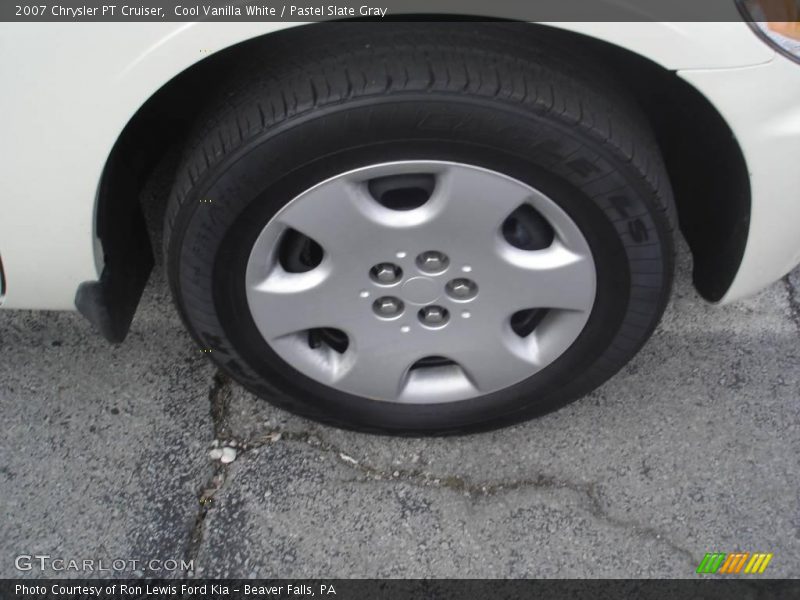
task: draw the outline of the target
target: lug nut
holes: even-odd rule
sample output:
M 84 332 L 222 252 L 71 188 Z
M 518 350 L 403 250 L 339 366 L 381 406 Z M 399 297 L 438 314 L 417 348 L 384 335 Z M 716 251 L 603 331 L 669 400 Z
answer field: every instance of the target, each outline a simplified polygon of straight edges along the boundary
M 449 264 L 449 258 L 444 253 L 436 251 L 427 251 L 418 255 L 416 259 L 416 263 L 419 269 L 427 273 L 437 273 L 446 269 Z
M 381 263 L 372 267 L 370 271 L 370 277 L 379 284 L 391 284 L 399 281 L 402 277 L 402 269 L 398 266 L 391 263 Z
M 449 311 L 445 308 L 440 306 L 432 305 L 423 308 L 419 310 L 418 315 L 419 320 L 425 325 L 432 327 L 439 327 L 445 325 L 449 319 Z
M 460 278 L 449 281 L 445 287 L 447 294 L 454 299 L 463 301 L 472 299 L 477 295 L 478 287 L 474 281 L 464 278 Z
M 404 306 L 403 302 L 399 299 L 394 297 L 387 297 L 378 298 L 373 304 L 373 309 L 376 314 L 381 317 L 388 318 L 394 317 L 399 315 L 403 312 Z

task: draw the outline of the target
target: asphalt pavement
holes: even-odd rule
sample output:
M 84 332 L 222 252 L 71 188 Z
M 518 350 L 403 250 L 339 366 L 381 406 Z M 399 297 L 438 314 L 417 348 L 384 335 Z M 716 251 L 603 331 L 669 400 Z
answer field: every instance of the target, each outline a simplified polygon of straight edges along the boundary
M 637 357 L 612 380 L 581 401 L 546 417 L 497 432 L 456 438 L 400 439 L 345 432 L 316 424 L 270 407 L 218 373 L 184 332 L 171 303 L 160 269 L 154 273 L 126 343 L 110 347 L 77 314 L 0 311 L 0 402 L 3 424 L 0 439 L 0 577 L 95 574 L 24 567 L 26 554 L 68 559 L 138 560 L 134 575 L 185 575 L 159 567 L 171 560 L 191 562 L 190 575 L 244 577 L 692 577 L 705 552 L 773 552 L 768 575 L 794 578 L 800 571 L 800 270 L 752 298 L 722 308 L 705 304 L 691 288 L 689 258 L 683 251 L 672 301 L 659 329 Z

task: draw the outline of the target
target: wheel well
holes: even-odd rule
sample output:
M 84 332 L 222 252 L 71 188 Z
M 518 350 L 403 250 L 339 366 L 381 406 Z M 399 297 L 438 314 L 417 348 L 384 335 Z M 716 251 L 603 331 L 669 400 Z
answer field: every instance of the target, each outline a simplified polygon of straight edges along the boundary
M 614 82 L 633 97 L 643 109 L 654 130 L 663 155 L 675 194 L 681 229 L 690 246 L 694 260 L 694 283 L 699 292 L 710 301 L 718 301 L 731 284 L 740 264 L 747 238 L 750 210 L 749 176 L 742 153 L 728 125 L 704 96 L 674 73 L 631 51 L 581 34 L 536 24 L 508 24 L 509 27 L 526 28 L 525 36 L 533 44 L 550 44 Z M 206 97 L 213 82 L 222 82 L 235 66 L 255 55 L 266 56 L 275 61 L 292 61 L 291 50 L 310 35 L 336 25 L 319 23 L 283 30 L 237 44 L 203 60 L 176 76 L 156 92 L 139 110 L 124 128 L 107 161 L 97 199 L 97 233 L 103 245 L 107 268 L 125 260 L 126 248 L 119 248 L 120 230 L 130 229 L 130 214 L 138 212 L 141 194 L 151 172 L 181 147 L 204 105 L 195 99 Z M 155 204 L 163 208 L 165 197 Z M 153 221 L 159 220 L 158 210 Z
M 676 74 L 637 54 L 595 39 L 568 34 L 577 43 L 583 45 L 598 67 L 610 72 L 618 84 L 633 96 L 644 111 L 655 133 L 673 188 L 681 231 L 689 245 L 693 258 L 693 282 L 699 293 L 708 301 L 717 302 L 722 298 L 732 283 L 741 263 L 748 236 L 751 205 L 749 172 L 739 144 L 728 124 L 708 100 L 695 88 Z

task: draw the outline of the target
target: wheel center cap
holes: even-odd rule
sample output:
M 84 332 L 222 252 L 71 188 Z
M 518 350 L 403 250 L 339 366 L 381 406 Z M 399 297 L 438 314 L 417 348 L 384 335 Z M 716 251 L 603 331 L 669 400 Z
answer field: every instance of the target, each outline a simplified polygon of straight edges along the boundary
M 413 277 L 405 282 L 402 287 L 402 295 L 405 301 L 414 304 L 424 305 L 433 303 L 440 297 L 440 288 L 432 279 L 425 277 Z

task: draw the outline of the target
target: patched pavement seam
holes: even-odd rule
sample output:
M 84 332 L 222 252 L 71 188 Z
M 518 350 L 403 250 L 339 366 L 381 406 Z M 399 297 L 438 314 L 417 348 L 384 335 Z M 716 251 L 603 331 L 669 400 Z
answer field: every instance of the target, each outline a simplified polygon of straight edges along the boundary
M 798 334 L 800 334 L 800 292 L 792 282 L 791 273 L 785 276 L 782 280 L 787 291 L 791 319 L 796 327 Z
M 215 460 L 212 473 L 208 480 L 202 485 L 197 495 L 197 513 L 190 537 L 186 552 L 186 561 L 194 561 L 198 557 L 204 538 L 206 517 L 213 504 L 214 497 L 223 487 L 228 479 L 229 471 L 229 465 Z M 230 438 L 230 428 L 227 420 L 231 395 L 231 380 L 225 375 L 218 371 L 214 376 L 208 393 L 214 440 L 225 440 Z

